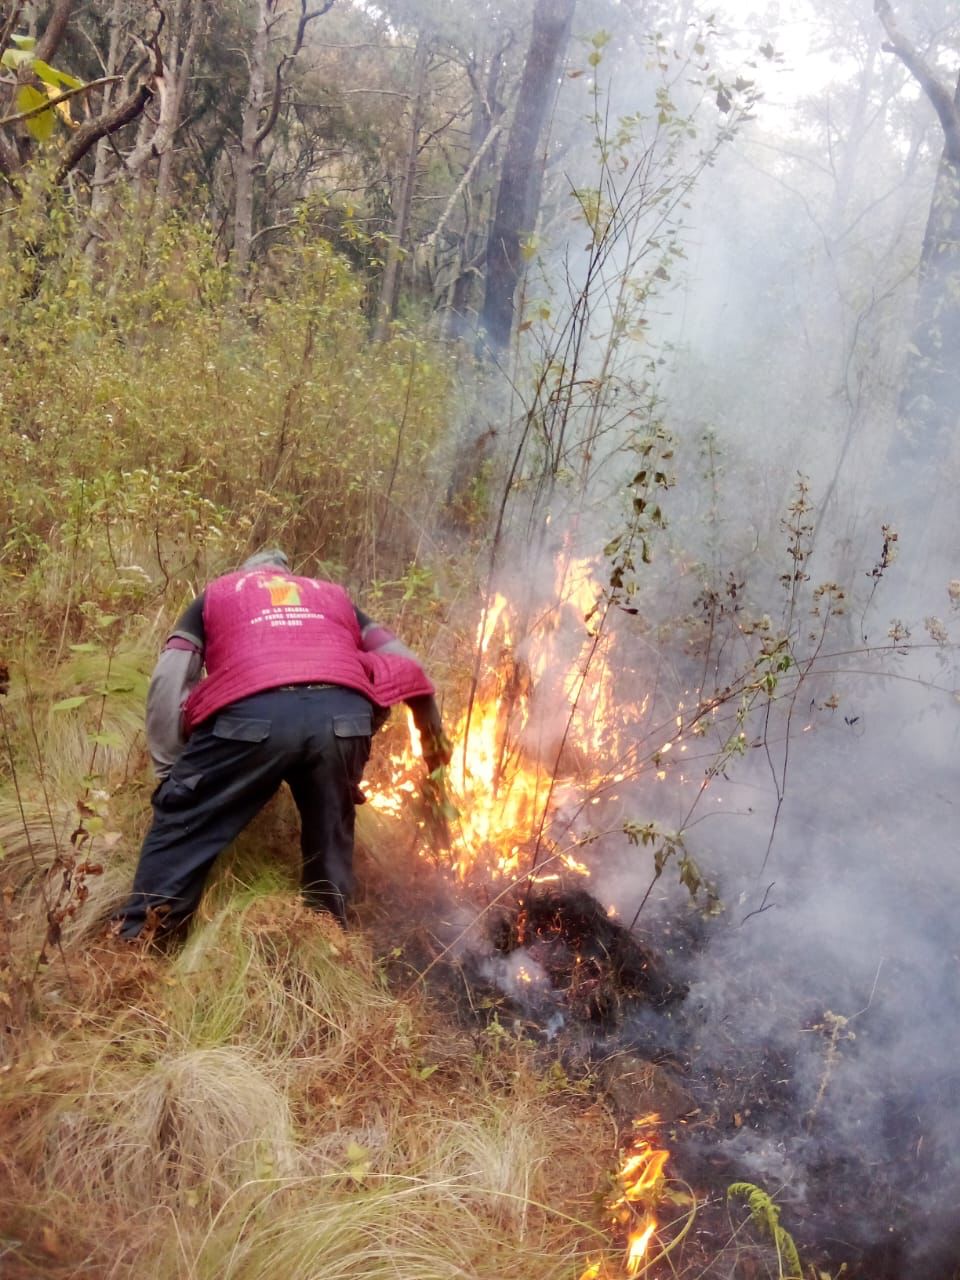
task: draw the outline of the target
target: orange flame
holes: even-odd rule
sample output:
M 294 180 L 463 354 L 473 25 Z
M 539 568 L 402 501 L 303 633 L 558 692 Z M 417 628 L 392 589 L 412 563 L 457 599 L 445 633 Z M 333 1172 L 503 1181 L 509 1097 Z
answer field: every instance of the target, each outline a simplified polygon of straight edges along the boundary
M 622 1274 L 631 1279 L 640 1275 L 648 1263 L 648 1249 L 659 1226 L 652 1209 L 660 1197 L 665 1165 L 669 1157 L 669 1151 L 655 1147 L 645 1131 L 660 1124 L 660 1116 L 652 1113 L 633 1120 L 634 1135 L 624 1153 L 622 1164 L 617 1176 L 621 1191 L 608 1204 L 613 1225 L 618 1232 L 627 1229 L 626 1245 L 622 1263 Z M 579 1280 L 598 1280 L 602 1277 L 612 1277 L 612 1273 L 606 1269 L 606 1262 L 602 1259 L 586 1269 Z M 639 1208 L 643 1210 L 641 1226 L 630 1228 L 636 1219 Z
M 531 881 L 557 880 L 565 873 L 589 877 L 589 867 L 576 856 L 578 841 L 591 839 L 585 814 L 607 814 L 604 801 L 617 802 L 615 787 L 650 764 L 650 776 L 664 781 L 685 750 L 683 702 L 664 721 L 676 730 L 664 741 L 661 724 L 652 743 L 637 729 L 652 701 L 649 693 L 635 706 L 616 694 L 612 659 L 617 632 L 606 624 L 608 607 L 596 560 L 574 558 L 565 550 L 558 559 L 552 604 L 532 618 L 528 604 L 526 618 L 502 593 L 492 596 L 478 623 L 475 640 L 479 666 L 472 704 L 451 729 L 455 752 L 441 784 L 424 784 L 419 740 L 410 718 L 410 741 L 386 763 L 385 776 L 368 796 L 372 809 L 399 817 L 419 810 L 418 823 L 428 836 L 420 845 L 420 856 L 430 856 L 461 879 L 516 881 L 536 867 Z
M 660 1123 L 659 1115 L 653 1113 L 634 1120 L 633 1125 L 635 1134 L 626 1152 L 618 1177 L 623 1189 L 622 1200 L 631 1203 L 648 1198 L 656 1190 L 663 1177 L 663 1170 L 670 1153 L 666 1150 L 655 1148 L 650 1140 L 643 1135 L 643 1131 Z
M 632 1233 L 629 1237 L 625 1260 L 625 1269 L 628 1277 L 636 1277 L 639 1273 L 650 1241 L 657 1227 L 656 1221 L 651 1216 L 640 1231 Z
M 556 879 L 562 870 L 588 877 L 590 869 L 575 856 L 575 848 L 558 847 L 550 839 L 550 816 L 567 800 L 582 804 L 583 788 L 602 776 L 601 761 L 618 757 L 617 729 L 626 712 L 615 714 L 607 649 L 584 624 L 584 617 L 594 617 L 603 589 L 594 581 L 592 560 L 568 560 L 557 577 L 555 606 L 539 621 L 535 632 L 518 645 L 509 601 L 500 593 L 492 599 L 478 626 L 476 644 L 483 663 L 473 706 L 453 729 L 454 755 L 444 781 L 457 817 L 440 838 L 434 829 L 433 852 L 462 879 L 477 869 L 497 879 L 516 879 L 531 865 L 537 849 L 537 880 Z M 410 720 L 410 742 L 388 762 L 388 778 L 368 796 L 374 810 L 400 816 L 421 791 L 420 746 Z M 573 790 L 562 779 L 572 771 L 580 782 Z

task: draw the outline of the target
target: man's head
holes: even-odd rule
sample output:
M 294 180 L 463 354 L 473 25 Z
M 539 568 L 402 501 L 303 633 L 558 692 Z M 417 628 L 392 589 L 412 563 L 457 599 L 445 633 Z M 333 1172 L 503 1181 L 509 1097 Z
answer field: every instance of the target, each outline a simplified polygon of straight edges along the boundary
M 271 566 L 289 570 L 290 566 L 288 557 L 282 550 L 274 548 L 261 551 L 247 558 L 241 566 L 244 571 L 266 566 Z

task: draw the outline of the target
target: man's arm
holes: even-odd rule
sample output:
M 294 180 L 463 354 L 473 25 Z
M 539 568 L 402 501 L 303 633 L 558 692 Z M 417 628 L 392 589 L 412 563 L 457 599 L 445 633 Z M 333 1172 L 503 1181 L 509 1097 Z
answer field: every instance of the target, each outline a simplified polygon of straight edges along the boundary
M 421 740 L 424 759 L 429 772 L 449 763 L 452 755 L 452 745 L 443 730 L 441 717 L 435 697 L 430 694 L 407 699 L 407 704 L 410 709 Z M 388 629 L 375 622 L 360 610 L 356 609 L 357 619 L 361 629 L 361 648 L 367 652 L 391 653 L 406 657 L 423 667 L 415 654 Z
M 376 622 L 360 610 L 354 608 L 361 631 L 361 649 L 366 652 L 392 653 L 408 658 L 423 668 L 418 658 L 392 631 Z
M 147 697 L 145 728 L 148 746 L 156 774 L 161 780 L 166 777 L 185 745 L 181 719 L 182 707 L 192 689 L 200 679 L 203 665 L 204 634 L 203 627 L 203 598 L 201 594 L 183 613 L 160 655 L 152 675 Z

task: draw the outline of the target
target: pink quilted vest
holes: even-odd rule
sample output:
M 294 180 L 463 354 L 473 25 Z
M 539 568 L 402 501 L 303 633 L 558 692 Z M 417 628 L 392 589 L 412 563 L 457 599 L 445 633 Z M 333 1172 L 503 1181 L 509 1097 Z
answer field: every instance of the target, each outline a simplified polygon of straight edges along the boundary
M 187 732 L 230 703 L 264 690 L 288 684 L 329 683 L 354 689 L 382 708 L 412 697 L 432 693 L 434 688 L 417 662 L 398 654 L 364 653 L 354 607 L 347 593 L 334 583 L 297 576 L 268 566 L 227 575 L 211 582 L 204 592 L 205 677 L 193 690 L 184 707 L 184 725 Z

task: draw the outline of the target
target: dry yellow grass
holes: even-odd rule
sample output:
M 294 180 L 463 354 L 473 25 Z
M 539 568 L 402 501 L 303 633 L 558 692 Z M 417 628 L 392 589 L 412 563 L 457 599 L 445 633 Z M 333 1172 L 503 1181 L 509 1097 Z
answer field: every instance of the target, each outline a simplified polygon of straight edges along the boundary
M 0 1254 L 5 1275 L 196 1278 L 373 1277 L 408 1280 L 519 1275 L 570 1280 L 589 1245 L 595 1249 L 604 1236 L 593 1195 L 610 1156 L 607 1118 L 584 1097 L 544 1084 L 527 1045 L 459 1034 L 421 994 L 393 995 L 362 933 L 345 934 L 330 920 L 306 910 L 291 891 L 276 890 L 277 866 L 266 877 L 266 892 L 250 885 L 257 850 L 283 812 L 265 821 L 251 845 L 221 871 L 184 946 L 165 956 L 94 935 L 99 904 L 86 903 L 62 953 L 36 983 L 30 1021 L 0 1073 Z M 21 935 L 37 928 L 40 884 L 27 856 L 17 889 Z M 34 857 L 54 852 L 38 817 Z

